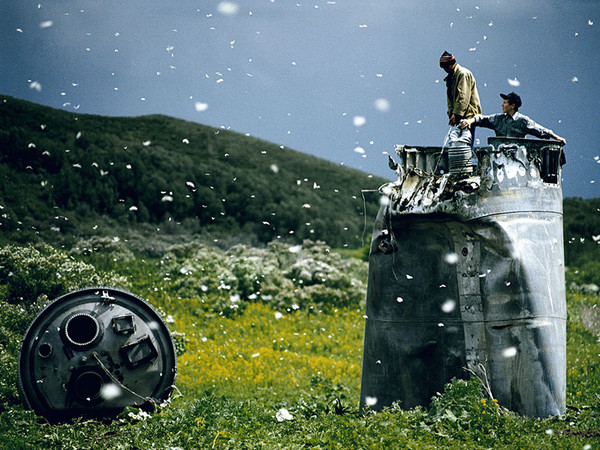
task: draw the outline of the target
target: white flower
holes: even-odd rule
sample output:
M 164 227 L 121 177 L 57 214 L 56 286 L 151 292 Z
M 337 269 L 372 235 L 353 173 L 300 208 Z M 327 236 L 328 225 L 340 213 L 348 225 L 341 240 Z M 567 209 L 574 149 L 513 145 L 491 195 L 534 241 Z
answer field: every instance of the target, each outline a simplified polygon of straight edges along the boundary
M 286 420 L 293 420 L 294 417 L 292 416 L 286 408 L 281 408 L 276 414 L 276 418 L 278 422 L 282 422 Z
M 128 415 L 130 417 L 135 420 L 145 420 L 152 417 L 150 414 L 142 410 L 139 410 L 137 414 L 133 412 L 129 412 Z

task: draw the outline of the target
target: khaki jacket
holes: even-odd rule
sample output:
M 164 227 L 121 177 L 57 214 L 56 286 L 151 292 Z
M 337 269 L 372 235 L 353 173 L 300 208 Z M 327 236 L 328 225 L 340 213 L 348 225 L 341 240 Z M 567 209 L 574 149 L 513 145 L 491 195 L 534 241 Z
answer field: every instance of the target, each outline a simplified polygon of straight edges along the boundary
M 481 114 L 481 108 L 480 101 L 476 85 L 476 81 L 473 75 L 468 69 L 456 64 L 454 71 L 445 78 L 447 89 L 448 117 L 450 118 L 453 114 L 462 118 L 471 118 L 478 114 Z

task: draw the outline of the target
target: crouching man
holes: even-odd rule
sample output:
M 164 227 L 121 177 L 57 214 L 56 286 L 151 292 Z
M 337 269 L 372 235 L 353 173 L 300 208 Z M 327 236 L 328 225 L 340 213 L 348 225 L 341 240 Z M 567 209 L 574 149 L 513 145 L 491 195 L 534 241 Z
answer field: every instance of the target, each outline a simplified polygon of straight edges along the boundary
M 538 124 L 527 116 L 517 112 L 522 104 L 520 96 L 513 92 L 506 94 L 500 94 L 503 100 L 502 105 L 502 113 L 490 115 L 484 115 L 478 114 L 471 118 L 462 119 L 460 122 L 461 129 L 470 128 L 474 126 L 494 129 L 496 136 L 522 138 L 529 134 L 542 139 L 554 139 L 560 142 L 563 146 L 566 145 L 566 140 L 556 134 L 551 130 L 544 127 Z

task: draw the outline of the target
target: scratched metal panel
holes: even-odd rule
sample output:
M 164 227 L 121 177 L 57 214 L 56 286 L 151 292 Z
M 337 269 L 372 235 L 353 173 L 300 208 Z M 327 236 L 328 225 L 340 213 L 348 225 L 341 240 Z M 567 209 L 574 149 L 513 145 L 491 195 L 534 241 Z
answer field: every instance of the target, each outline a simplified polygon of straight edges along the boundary
M 382 205 L 375 223 L 370 257 L 361 394 L 361 404 L 376 410 L 396 402 L 404 409 L 425 404 L 454 377 L 466 378 L 468 367 L 488 379 L 494 396 L 503 406 L 527 416 L 542 417 L 564 413 L 566 392 L 566 311 L 562 223 L 562 194 L 560 188 L 560 146 L 550 141 L 492 138 L 489 147 L 477 149 L 478 163 L 472 177 L 454 177 L 440 173 L 445 162 L 438 163 L 440 148 L 399 148 L 398 181 L 382 189 Z

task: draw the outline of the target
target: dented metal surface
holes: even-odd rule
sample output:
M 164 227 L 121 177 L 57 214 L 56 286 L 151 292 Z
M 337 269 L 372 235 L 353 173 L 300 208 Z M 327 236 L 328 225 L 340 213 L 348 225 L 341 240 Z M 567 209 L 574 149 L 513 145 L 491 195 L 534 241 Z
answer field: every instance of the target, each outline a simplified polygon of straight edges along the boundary
M 566 392 L 566 313 L 560 173 L 561 147 L 554 141 L 490 138 L 486 147 L 476 149 L 477 160 L 473 173 L 461 177 L 447 173 L 447 161 L 439 147 L 397 147 L 400 163 L 391 163 L 398 173 L 398 181 L 382 187 L 382 204 L 376 220 L 371 247 L 361 390 L 361 405 L 377 410 L 397 402 L 403 409 L 425 404 L 454 377 L 465 378 L 470 368 L 488 381 L 493 394 L 501 405 L 527 416 L 542 417 L 564 413 Z
M 176 372 L 176 358 L 174 345 L 167 327 L 152 307 L 140 298 L 128 292 L 112 288 L 88 288 L 68 293 L 52 302 L 34 320 L 24 338 L 19 359 L 19 389 L 26 403 L 37 413 L 51 420 L 61 420 L 79 416 L 106 416 L 115 414 L 127 406 L 153 407 L 168 400 L 174 387 Z

